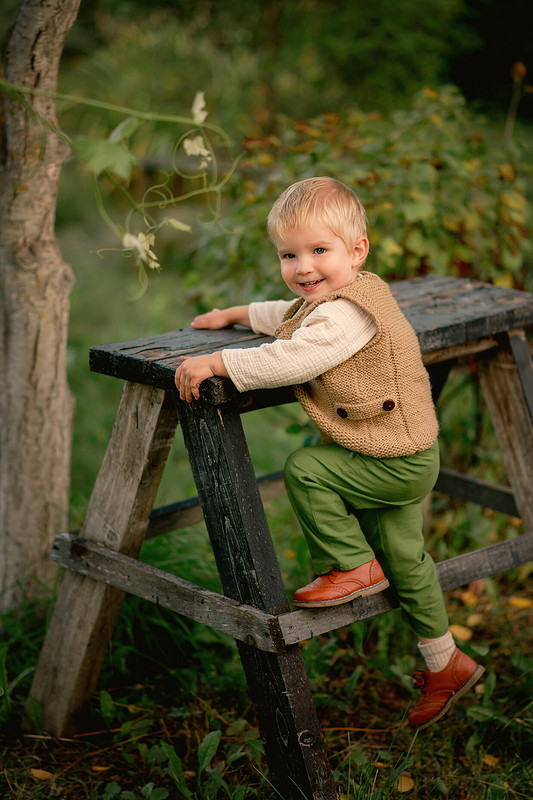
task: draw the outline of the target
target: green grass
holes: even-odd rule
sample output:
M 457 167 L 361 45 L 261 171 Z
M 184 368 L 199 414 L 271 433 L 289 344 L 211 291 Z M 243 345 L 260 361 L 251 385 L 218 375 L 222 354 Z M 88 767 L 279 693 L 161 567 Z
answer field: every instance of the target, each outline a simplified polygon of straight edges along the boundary
M 275 798 L 268 785 L 262 749 L 233 642 L 224 636 L 131 597 L 126 600 L 100 684 L 81 721 L 80 735 L 60 742 L 38 734 L 28 735 L 19 725 L 31 674 L 24 674 L 36 661 L 49 604 L 28 602 L 2 621 L 10 658 L 0 662 L 0 684 L 5 691 L 2 715 L 0 790 L 9 798 L 60 797 L 78 798 L 145 797 L 159 788 L 159 797 L 181 797 L 180 784 L 196 798 L 245 797 Z M 498 582 L 497 593 L 478 585 L 475 608 L 469 593 L 459 589 L 447 598 L 454 621 L 474 630 L 475 651 L 467 642 L 463 648 L 484 661 L 488 672 L 477 689 L 461 700 L 441 723 L 413 736 L 404 719 L 412 695 L 407 674 L 415 667 L 414 645 L 397 612 L 314 639 L 302 647 L 329 755 L 340 792 L 344 798 L 455 798 L 459 800 L 492 800 L 498 798 L 530 798 L 533 788 L 532 762 L 533 724 L 531 701 L 533 686 L 533 650 L 529 634 L 532 618 L 525 577 L 517 571 Z M 395 788 L 400 775 L 410 790 L 401 793 Z

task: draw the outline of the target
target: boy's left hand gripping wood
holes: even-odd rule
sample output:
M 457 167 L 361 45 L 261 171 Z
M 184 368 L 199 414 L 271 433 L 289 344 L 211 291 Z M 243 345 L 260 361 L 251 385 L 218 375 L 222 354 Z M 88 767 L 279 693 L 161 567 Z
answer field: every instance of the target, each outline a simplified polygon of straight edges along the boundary
M 176 428 L 176 410 L 164 405 L 165 393 L 162 389 L 126 382 L 108 448 L 93 490 L 80 536 L 136 558 L 142 544 L 158 486 Z M 30 695 L 41 703 L 43 710 L 43 729 L 56 737 L 72 733 L 76 713 L 93 693 L 124 595 L 120 591 L 67 570 L 64 575 L 46 639 L 40 657 Z

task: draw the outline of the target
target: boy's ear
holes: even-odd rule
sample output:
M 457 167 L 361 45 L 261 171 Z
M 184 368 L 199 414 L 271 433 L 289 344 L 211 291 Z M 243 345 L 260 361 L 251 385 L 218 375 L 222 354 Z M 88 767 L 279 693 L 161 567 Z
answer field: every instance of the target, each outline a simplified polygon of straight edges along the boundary
M 352 252 L 352 267 L 357 268 L 361 266 L 367 258 L 369 250 L 369 240 L 365 237 L 360 237 L 356 242 Z

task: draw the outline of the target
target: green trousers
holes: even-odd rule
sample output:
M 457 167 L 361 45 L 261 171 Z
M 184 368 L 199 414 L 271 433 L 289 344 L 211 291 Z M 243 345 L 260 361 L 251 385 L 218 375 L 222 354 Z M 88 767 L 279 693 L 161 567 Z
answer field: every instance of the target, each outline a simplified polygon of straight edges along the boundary
M 285 467 L 285 481 L 288 495 L 307 541 L 314 569 L 319 574 L 325 574 L 333 569 L 350 570 L 376 558 L 396 591 L 402 612 L 416 634 L 421 637 L 436 638 L 445 634 L 448 629 L 448 620 L 444 600 L 432 558 L 424 549 L 422 501 L 434 486 L 439 471 L 439 452 L 437 443 L 428 449 L 406 457 L 378 459 L 352 452 L 334 443 L 298 449 L 288 457 Z

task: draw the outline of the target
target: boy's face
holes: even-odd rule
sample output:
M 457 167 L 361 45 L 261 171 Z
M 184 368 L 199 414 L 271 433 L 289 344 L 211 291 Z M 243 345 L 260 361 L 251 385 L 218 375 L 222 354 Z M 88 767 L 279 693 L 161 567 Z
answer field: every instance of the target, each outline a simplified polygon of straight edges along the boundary
M 368 241 L 365 237 L 358 240 L 353 251 L 349 252 L 343 239 L 326 227 L 316 226 L 310 228 L 294 228 L 274 239 L 280 260 L 282 276 L 289 289 L 296 295 L 305 298 L 309 303 L 320 299 L 329 293 L 344 287 L 355 278 L 368 253 Z

